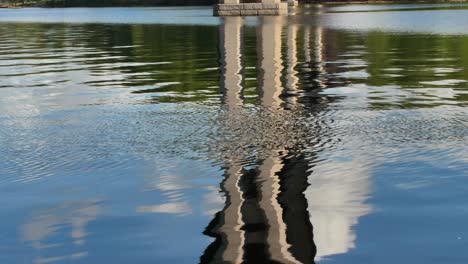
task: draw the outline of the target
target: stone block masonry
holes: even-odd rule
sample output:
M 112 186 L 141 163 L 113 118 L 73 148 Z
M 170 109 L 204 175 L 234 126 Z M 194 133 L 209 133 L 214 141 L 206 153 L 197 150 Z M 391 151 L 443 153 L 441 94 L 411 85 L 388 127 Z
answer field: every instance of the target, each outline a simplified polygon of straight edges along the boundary
M 214 6 L 214 16 L 260 16 L 283 15 L 288 15 L 288 3 L 286 2 L 282 3 L 276 0 L 265 0 L 260 3 L 241 3 L 237 0 L 225 0 L 224 3 L 219 4 Z

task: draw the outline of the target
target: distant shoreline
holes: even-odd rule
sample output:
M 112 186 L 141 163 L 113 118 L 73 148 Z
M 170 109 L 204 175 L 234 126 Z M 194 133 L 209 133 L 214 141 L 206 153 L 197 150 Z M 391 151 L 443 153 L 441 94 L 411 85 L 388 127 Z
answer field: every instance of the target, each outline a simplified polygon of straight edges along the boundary
M 413 1 L 407 0 L 378 0 L 362 1 L 356 0 L 358 1 L 322 1 L 314 4 L 323 4 L 330 5 L 339 4 L 337 5 L 344 4 L 424 4 L 434 4 L 453 3 L 468 3 L 468 0 L 435 0 L 437 1 L 432 0 L 428 1 L 422 0 Z
M 166 6 L 183 6 L 212 5 L 218 2 L 218 0 L 102 0 L 98 1 L 76 0 L 10 0 L 10 3 L 5 3 L 0 0 L 0 8 L 10 8 L 33 7 L 41 7 L 45 8 L 49 7 L 53 8 L 68 7 L 143 7 Z
M 208 6 L 213 4 L 211 0 L 202 1 L 196 4 L 191 1 L 186 4 L 177 4 L 169 3 L 164 1 L 157 4 L 144 4 L 148 2 L 143 2 L 140 4 L 111 4 L 107 5 L 107 4 L 90 5 L 80 4 L 81 0 L 69 0 L 67 1 L 55 0 L 49 1 L 41 1 L 23 4 L 19 3 L 15 4 L 0 4 L 0 9 L 18 9 L 31 7 L 48 8 L 69 8 L 80 7 L 84 8 L 107 7 L 162 7 L 193 6 Z M 418 0 L 414 1 L 408 0 L 376 0 L 362 1 L 358 0 L 346 1 L 326 1 L 307 1 L 303 4 L 315 5 L 314 4 L 336 5 L 353 4 L 419 4 L 423 3 L 428 4 L 457 3 L 468 3 L 468 0 Z

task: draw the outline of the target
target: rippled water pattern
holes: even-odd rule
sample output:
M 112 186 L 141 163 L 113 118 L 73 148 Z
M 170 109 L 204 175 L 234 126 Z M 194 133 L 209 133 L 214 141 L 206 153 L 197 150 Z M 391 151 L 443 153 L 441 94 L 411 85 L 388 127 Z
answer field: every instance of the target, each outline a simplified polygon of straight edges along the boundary
M 29 9 L 0 11 L 0 197 L 3 202 L 0 212 L 0 263 L 438 263 L 468 263 L 468 215 L 468 37 L 465 5 L 418 5 L 309 6 L 297 9 L 295 17 L 213 18 L 209 8 Z

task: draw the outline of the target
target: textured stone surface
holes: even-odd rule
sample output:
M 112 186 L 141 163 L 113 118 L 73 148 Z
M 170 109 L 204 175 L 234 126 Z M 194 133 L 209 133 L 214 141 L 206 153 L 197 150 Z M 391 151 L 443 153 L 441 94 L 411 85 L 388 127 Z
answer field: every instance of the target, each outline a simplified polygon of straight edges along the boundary
M 296 0 L 288 0 L 288 5 L 293 7 L 298 6 L 298 1 Z
M 240 0 L 220 0 L 220 2 L 218 3 L 223 4 L 240 4 Z
M 264 10 L 260 10 L 258 11 L 258 15 L 263 16 L 274 16 L 279 15 L 281 14 L 279 9 L 277 10 L 270 9 L 266 9 Z
M 280 4 L 268 3 L 262 3 L 262 8 L 265 9 L 278 9 L 280 6 Z
M 247 10 L 258 10 L 263 8 L 263 7 L 262 3 L 246 3 L 242 5 L 242 9 Z
M 288 2 L 277 3 L 273 3 L 279 1 L 271 1 L 271 3 L 253 3 L 231 4 L 220 4 L 215 6 L 213 10 L 214 10 L 213 14 L 216 16 L 246 16 L 269 15 L 284 15 L 288 14 Z
M 244 16 L 256 16 L 258 15 L 258 11 L 256 10 L 251 10 L 245 9 L 247 10 L 241 10 L 241 15 Z
M 214 15 L 217 16 L 240 16 L 241 14 L 240 10 L 214 10 Z
M 223 4 L 221 5 L 217 5 L 214 7 L 218 10 L 227 11 L 236 10 L 240 10 L 242 6 L 243 5 L 240 5 L 236 4 L 238 5 L 227 4 Z

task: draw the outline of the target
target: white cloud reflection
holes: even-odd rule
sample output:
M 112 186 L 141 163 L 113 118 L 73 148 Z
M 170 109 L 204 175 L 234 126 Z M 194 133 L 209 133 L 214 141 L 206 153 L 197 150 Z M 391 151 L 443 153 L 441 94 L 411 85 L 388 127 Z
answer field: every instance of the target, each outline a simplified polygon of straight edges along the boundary
M 66 203 L 57 207 L 40 211 L 33 215 L 21 228 L 21 236 L 23 240 L 31 242 L 33 248 L 37 251 L 36 256 L 33 262 L 38 264 L 55 262 L 57 261 L 79 259 L 87 256 L 88 254 L 83 247 L 85 245 L 87 236 L 86 227 L 89 223 L 95 220 L 98 215 L 102 213 L 102 208 L 95 199 L 87 201 L 71 203 Z M 48 248 L 64 247 L 68 247 L 67 242 L 57 243 L 48 243 L 47 241 L 61 233 L 65 233 L 69 229 L 65 227 L 70 227 L 69 239 L 71 239 L 70 243 L 77 247 L 76 251 L 68 255 L 52 256 L 45 257 L 42 255 L 48 255 Z
M 354 243 L 356 236 L 353 228 L 358 222 L 359 218 L 370 213 L 373 209 L 370 205 L 365 203 L 371 193 L 371 182 L 370 184 L 371 171 L 364 161 L 364 157 L 358 157 L 351 160 L 342 162 L 337 159 L 324 162 L 319 164 L 313 168 L 313 172 L 309 177 L 309 181 L 310 185 L 305 192 L 306 199 L 308 200 L 308 208 L 311 218 L 311 222 L 314 228 L 314 238 L 317 248 L 316 260 L 319 261 L 327 256 L 345 253 L 356 246 Z

